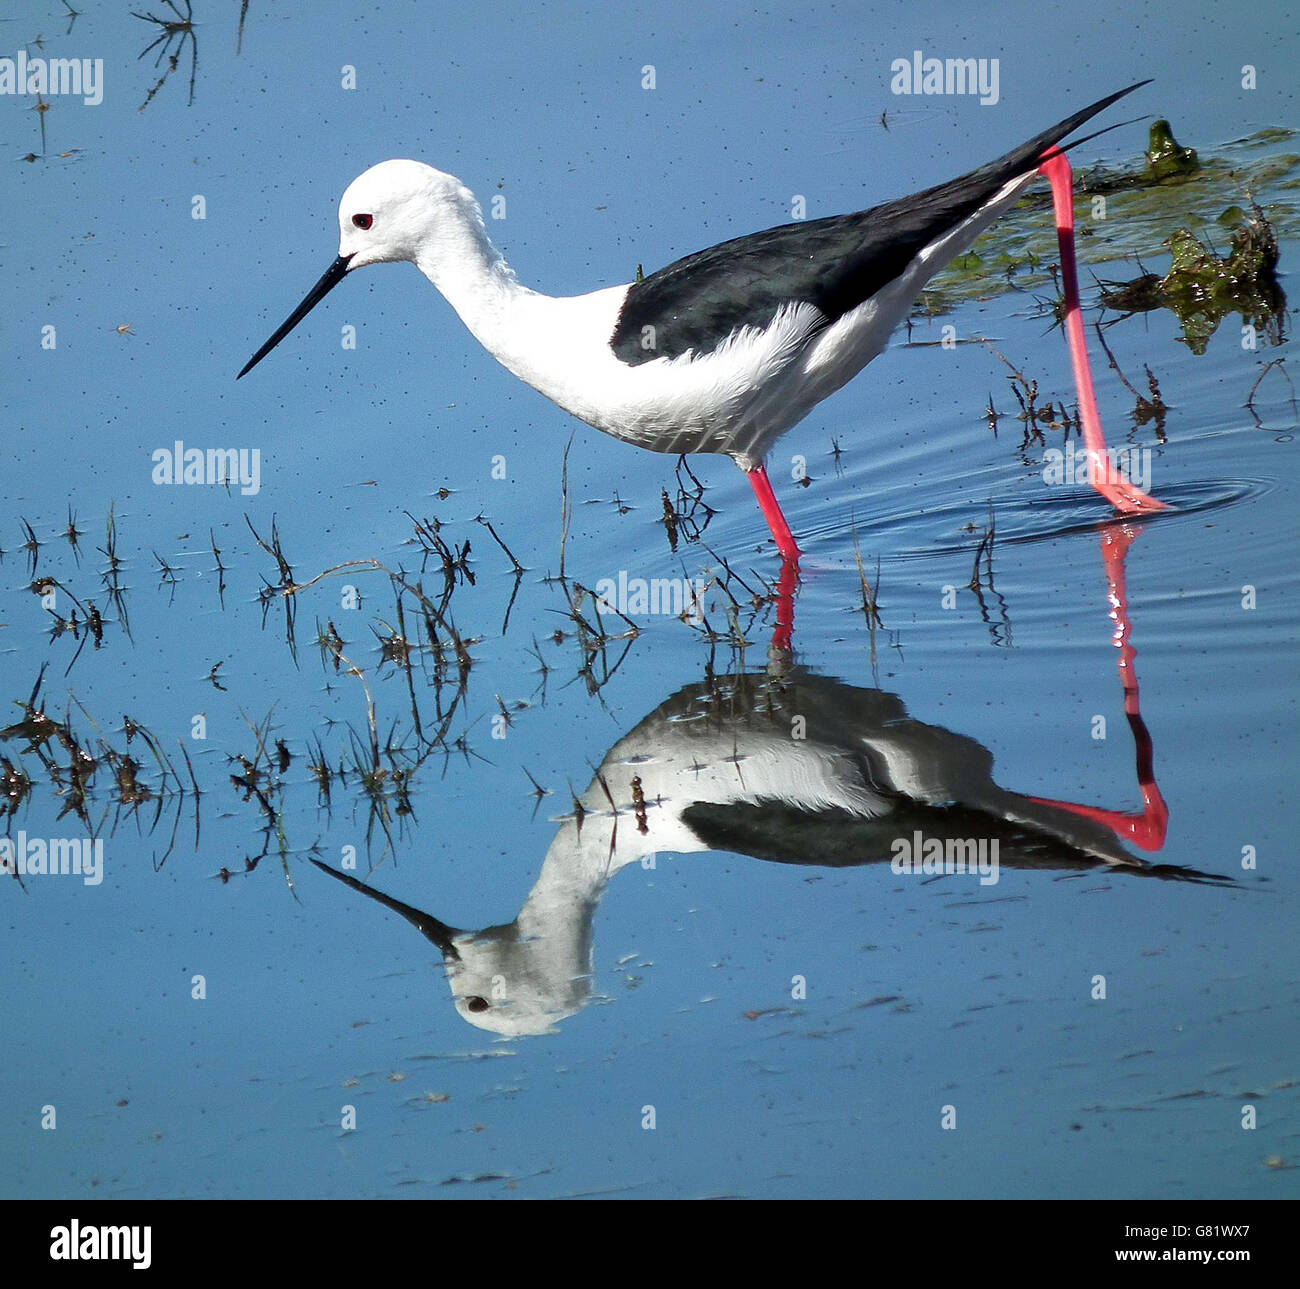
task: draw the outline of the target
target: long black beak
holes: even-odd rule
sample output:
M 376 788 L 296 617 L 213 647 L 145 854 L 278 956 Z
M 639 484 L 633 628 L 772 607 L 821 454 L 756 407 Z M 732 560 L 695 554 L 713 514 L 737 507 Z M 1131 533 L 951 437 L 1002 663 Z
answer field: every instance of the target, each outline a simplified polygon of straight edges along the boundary
M 345 276 L 352 256 L 340 255 L 289 317 L 243 367 L 236 379 L 240 379 L 261 361 Z
M 458 931 L 423 911 L 416 909 L 312 858 L 312 863 L 320 869 L 358 892 L 371 898 L 395 912 L 413 924 L 424 936 L 437 946 L 446 958 L 459 959 L 460 955 L 454 943 L 454 938 Z

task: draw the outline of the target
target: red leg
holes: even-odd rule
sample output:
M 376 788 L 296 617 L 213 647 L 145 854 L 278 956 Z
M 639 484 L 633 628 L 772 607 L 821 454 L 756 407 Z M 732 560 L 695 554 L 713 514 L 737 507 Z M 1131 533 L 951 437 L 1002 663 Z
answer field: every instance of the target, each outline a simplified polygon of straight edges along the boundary
M 1131 514 L 1164 510 L 1168 507 L 1119 475 L 1110 465 L 1090 373 L 1078 293 L 1074 246 L 1072 170 L 1063 152 L 1053 150 L 1042 163 L 1038 171 L 1049 180 L 1052 190 L 1065 299 L 1064 327 L 1070 351 L 1085 446 L 1088 455 L 1090 484 L 1122 513 Z
M 794 621 L 794 593 L 797 586 L 798 566 L 800 551 L 776 499 L 764 467 L 760 465 L 745 472 L 750 482 L 761 510 L 779 550 L 782 562 L 777 591 L 776 608 L 776 626 L 773 633 L 771 650 L 778 653 L 791 652 Z
M 776 499 L 764 467 L 760 465 L 744 471 L 750 482 L 761 510 L 783 560 L 797 562 L 800 556 L 800 551 Z
M 1032 799 L 1097 821 L 1110 828 L 1119 836 L 1148 851 L 1159 849 L 1165 842 L 1169 813 L 1154 776 L 1152 740 L 1141 715 L 1137 676 L 1134 666 L 1135 650 L 1131 643 L 1125 576 L 1125 558 L 1136 533 L 1129 524 L 1106 527 L 1101 536 L 1101 547 L 1107 580 L 1112 619 L 1116 626 L 1111 640 L 1119 652 L 1118 668 L 1124 693 L 1124 709 L 1135 740 L 1137 778 L 1144 808 L 1140 813 L 1130 813 L 1040 798 Z

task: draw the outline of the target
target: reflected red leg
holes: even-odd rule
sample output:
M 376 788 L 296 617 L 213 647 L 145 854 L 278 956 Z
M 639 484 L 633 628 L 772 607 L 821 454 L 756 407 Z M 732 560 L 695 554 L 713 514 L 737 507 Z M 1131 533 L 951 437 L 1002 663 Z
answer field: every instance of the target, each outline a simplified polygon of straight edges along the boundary
M 787 654 L 792 651 L 792 639 L 794 624 L 794 595 L 798 582 L 798 566 L 796 560 L 783 558 L 777 589 L 776 608 L 776 623 L 771 640 L 770 653 Z
M 1112 621 L 1116 624 L 1111 640 L 1120 653 L 1118 667 L 1124 694 L 1124 710 L 1134 736 L 1136 755 L 1136 771 L 1144 809 L 1140 812 L 1123 812 L 1040 798 L 1034 800 L 1097 821 L 1110 828 L 1123 840 L 1128 840 L 1144 850 L 1158 850 L 1166 839 L 1169 811 L 1154 777 L 1152 740 L 1141 715 L 1137 676 L 1134 666 L 1135 650 L 1131 643 L 1125 575 L 1125 557 L 1137 533 L 1130 525 L 1108 526 L 1101 534 L 1101 550 L 1107 579 Z
M 1069 346 L 1085 446 L 1088 455 L 1090 484 L 1121 512 L 1127 514 L 1148 513 L 1169 508 L 1123 478 L 1110 465 L 1091 378 L 1079 301 L 1074 245 L 1072 169 L 1064 153 L 1054 150 L 1046 155 L 1038 171 L 1049 181 L 1052 190 L 1065 299 L 1064 328 Z

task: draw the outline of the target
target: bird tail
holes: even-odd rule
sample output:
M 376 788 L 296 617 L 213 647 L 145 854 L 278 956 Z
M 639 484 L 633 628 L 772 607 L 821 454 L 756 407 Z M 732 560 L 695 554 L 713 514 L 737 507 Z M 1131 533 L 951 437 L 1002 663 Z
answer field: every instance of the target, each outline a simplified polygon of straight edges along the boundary
M 1151 82 L 1150 77 L 1111 94 L 1080 110 L 1021 145 L 1003 157 L 982 167 L 981 171 L 997 172 L 1008 177 L 1025 170 L 1036 169 L 1044 152 L 1055 145 L 1064 152 L 1114 129 L 1134 123 L 1138 118 L 1114 124 L 1081 137 L 1066 141 L 1068 135 L 1115 102 Z

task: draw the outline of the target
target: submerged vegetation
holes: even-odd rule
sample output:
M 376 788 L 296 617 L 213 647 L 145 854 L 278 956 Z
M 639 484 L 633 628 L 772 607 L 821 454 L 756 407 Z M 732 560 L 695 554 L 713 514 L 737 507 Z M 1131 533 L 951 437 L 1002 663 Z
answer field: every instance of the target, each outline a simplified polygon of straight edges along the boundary
M 1148 150 L 1146 156 L 1146 173 L 1151 180 L 1158 181 L 1173 177 L 1194 174 L 1199 170 L 1199 159 L 1196 150 L 1180 147 L 1174 138 L 1168 120 L 1158 119 L 1150 126 Z
M 1294 152 L 1295 130 L 1269 128 L 1211 151 L 1180 147 L 1165 119 L 1151 125 L 1149 151 L 1138 161 L 1122 169 L 1098 166 L 1076 171 L 1078 255 L 1081 263 L 1131 262 L 1140 270 L 1132 279 L 1101 283 L 1100 303 L 1121 313 L 1168 309 L 1177 317 L 1189 348 L 1200 354 L 1222 319 L 1236 312 L 1271 345 L 1282 341 L 1285 298 L 1276 276 L 1277 238 L 1300 234 L 1300 156 Z M 1049 197 L 1035 189 L 1019 203 L 1016 213 L 997 222 L 966 255 L 959 257 L 932 280 L 915 307 L 916 318 L 944 314 L 963 302 L 993 298 L 1009 289 L 1034 292 L 1054 286 L 1057 249 Z M 1144 267 L 1160 253 L 1169 255 L 1170 265 L 1163 274 Z M 1231 228 L 1231 246 L 1225 254 L 1215 253 L 1214 238 Z M 1259 194 L 1267 192 L 1271 200 L 1260 203 Z
M 463 598 L 478 585 L 471 541 L 434 517 L 407 515 L 414 564 L 370 557 L 347 559 L 300 580 L 276 520 L 261 529 L 245 516 L 248 539 L 233 551 L 210 532 L 202 542 L 213 561 L 207 570 L 181 553 L 165 558 L 152 551 L 157 587 L 174 613 L 180 590 L 216 597 L 209 610 L 224 616 L 253 601 L 264 629 L 274 627 L 293 666 L 299 666 L 298 610 L 306 601 L 315 609 L 314 639 L 324 680 L 323 723 L 315 712 L 288 714 L 279 699 L 269 700 L 255 719 L 244 712 L 249 698 L 225 658 L 201 660 L 194 704 L 214 704 L 164 735 L 128 714 L 112 729 L 69 688 L 65 700 L 52 699 L 46 677 L 52 663 L 67 657 L 65 677 L 86 666 L 85 645 L 109 654 L 131 640 L 127 612 L 138 555 L 123 550 L 116 515 L 110 506 L 98 572 L 82 567 L 81 531 L 71 510 L 60 541 L 41 540 L 37 525 L 23 519 L 21 550 L 36 608 L 51 619 L 48 657 L 25 695 L 10 695 L 18 717 L 0 729 L 0 834 L 7 832 L 44 791 L 57 801 L 57 818 L 73 815 L 90 838 L 114 834 L 127 821 L 150 843 L 159 869 L 188 837 L 199 853 L 205 815 L 245 817 L 253 844 L 221 859 L 212 875 L 223 882 L 253 872 L 273 853 L 291 890 L 290 855 L 315 850 L 314 837 L 290 836 L 287 815 L 302 820 L 304 788 L 327 821 L 338 810 L 361 817 L 372 862 L 389 853 L 416 808 L 420 771 L 432 759 L 443 773 L 451 757 L 483 761 L 484 714 L 467 703 L 478 644 L 507 634 L 525 570 L 492 522 L 479 515 L 470 531 L 487 533 L 496 593 L 508 592 L 499 628 L 469 631 L 457 624 Z M 551 597 L 557 626 L 526 650 L 538 661 L 536 692 L 528 701 L 491 696 L 493 730 L 502 731 L 535 704 L 543 704 L 560 655 L 576 648 L 576 682 L 596 699 L 628 657 L 641 632 L 635 622 L 567 573 L 536 579 Z M 710 551 L 718 571 L 707 579 L 709 611 L 683 625 L 742 660 L 755 631 L 770 616 L 773 588 L 735 573 Z M 696 542 L 709 513 L 702 486 L 686 466 L 671 528 Z M 339 604 L 362 611 L 366 627 L 340 630 Z M 223 765 L 215 776 L 206 756 L 215 750 Z M 237 602 L 227 594 L 233 582 L 246 588 Z M 477 599 L 465 612 L 497 611 Z

